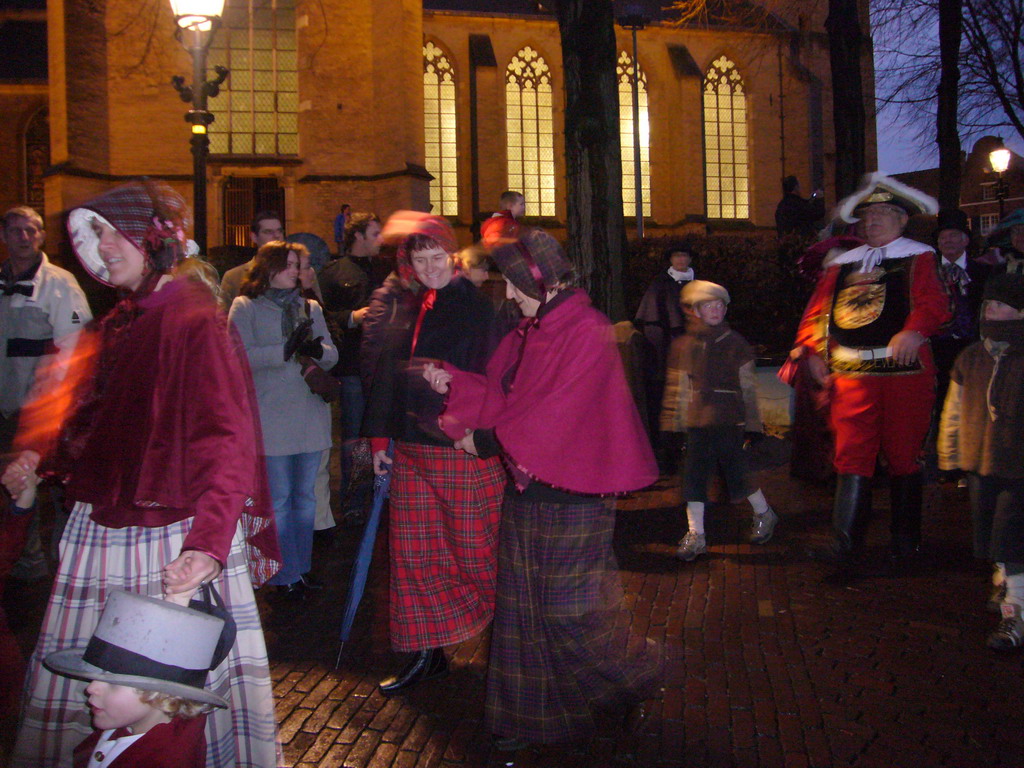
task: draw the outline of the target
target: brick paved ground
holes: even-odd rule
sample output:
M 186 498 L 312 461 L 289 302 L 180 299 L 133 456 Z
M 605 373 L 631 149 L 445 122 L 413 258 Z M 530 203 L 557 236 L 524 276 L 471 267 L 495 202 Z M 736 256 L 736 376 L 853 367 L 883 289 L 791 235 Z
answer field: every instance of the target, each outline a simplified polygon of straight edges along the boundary
M 927 489 L 926 562 L 913 575 L 838 583 L 802 554 L 813 533 L 822 531 L 829 490 L 803 485 L 779 470 L 761 475 L 766 493 L 782 517 L 776 538 L 763 549 L 743 545 L 747 509 L 716 504 L 708 509 L 710 555 L 685 565 L 671 556 L 682 530 L 677 483 L 669 479 L 653 490 L 621 502 L 617 543 L 627 595 L 626 616 L 636 631 L 663 642 L 668 663 L 664 695 L 638 739 L 626 738 L 614 722 L 603 723 L 599 738 L 572 748 L 527 749 L 513 755 L 495 752 L 481 722 L 487 638 L 454 647 L 453 675 L 390 701 L 376 692 L 376 681 L 402 664 L 387 648 L 385 551 L 379 546 L 365 602 L 339 670 L 334 669 L 340 602 L 357 534 L 342 530 L 333 543 L 317 545 L 317 571 L 329 588 L 299 609 L 263 602 L 286 766 L 401 768 L 507 766 L 562 768 L 616 766 L 871 767 L 898 768 L 1024 766 L 1024 731 L 1011 713 L 1021 708 L 1021 655 L 996 656 L 983 645 L 996 619 L 984 611 L 987 572 L 970 561 L 965 493 L 949 487 Z M 27 646 L 38 624 L 45 585 L 9 590 L 5 602 Z M 870 538 L 878 553 L 886 538 L 883 513 Z M 887 494 L 879 487 L 875 504 L 884 512 Z

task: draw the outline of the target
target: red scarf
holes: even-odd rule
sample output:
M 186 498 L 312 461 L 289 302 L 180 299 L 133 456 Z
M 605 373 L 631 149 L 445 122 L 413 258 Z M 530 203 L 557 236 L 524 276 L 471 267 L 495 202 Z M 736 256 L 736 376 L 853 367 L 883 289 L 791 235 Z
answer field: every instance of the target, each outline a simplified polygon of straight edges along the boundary
M 410 353 L 411 357 L 415 352 L 419 335 L 426 312 L 433 308 L 436 298 L 436 289 L 428 289 L 425 293 L 420 307 L 414 331 Z

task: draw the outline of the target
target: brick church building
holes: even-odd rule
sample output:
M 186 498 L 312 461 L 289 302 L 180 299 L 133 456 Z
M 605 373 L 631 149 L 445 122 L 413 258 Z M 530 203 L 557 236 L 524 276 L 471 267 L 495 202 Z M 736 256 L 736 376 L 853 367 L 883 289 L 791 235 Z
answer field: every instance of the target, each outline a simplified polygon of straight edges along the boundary
M 289 232 L 312 231 L 332 242 L 331 221 L 343 202 L 384 216 L 398 208 L 432 210 L 449 218 L 467 242 L 473 222 L 488 215 L 506 187 L 526 192 L 528 218 L 559 233 L 566 218 L 563 82 L 558 24 L 544 4 L 529 0 L 228 0 L 210 52 L 210 64 L 230 67 L 231 75 L 209 108 L 215 114 L 208 174 L 209 247 L 246 244 L 248 220 L 258 207 L 281 209 Z M 636 66 L 630 29 L 616 28 L 625 213 L 630 224 L 637 194 L 633 165 L 632 80 L 638 76 L 642 198 L 648 236 L 688 230 L 747 231 L 771 228 L 782 177 L 794 173 L 806 192 L 821 186 L 832 204 L 834 151 L 825 0 L 778 0 L 749 25 L 709 13 L 698 23 L 680 25 L 669 0 L 641 2 L 652 22 L 638 32 Z M 53 251 L 62 233 L 60 212 L 107 187 L 140 175 L 164 178 L 191 199 L 190 129 L 169 78 L 191 73 L 189 57 L 174 38 L 175 27 L 168 0 L 7 0 L 0 5 L 0 34 L 7 55 L 0 65 L 0 170 L 10 182 L 0 190 L 4 208 L 24 200 L 45 211 Z M 864 64 L 868 116 L 873 116 L 873 75 L 868 44 Z M 873 119 L 869 119 L 869 167 L 874 161 Z

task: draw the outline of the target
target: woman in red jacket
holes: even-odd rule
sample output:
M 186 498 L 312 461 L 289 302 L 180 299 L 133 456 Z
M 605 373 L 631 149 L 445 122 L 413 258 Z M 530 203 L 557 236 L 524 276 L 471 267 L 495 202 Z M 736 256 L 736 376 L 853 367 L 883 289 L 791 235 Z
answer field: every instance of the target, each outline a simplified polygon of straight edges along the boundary
M 74 507 L 61 543 L 61 562 L 26 682 L 26 695 L 13 766 L 69 766 L 73 747 L 91 732 L 82 682 L 54 675 L 42 665 L 47 654 L 87 644 L 110 590 L 119 589 L 186 603 L 202 582 L 213 582 L 238 624 L 238 637 L 228 658 L 209 675 L 208 688 L 229 701 L 231 708 L 210 716 L 207 725 L 207 766 L 276 766 L 275 722 L 267 656 L 252 589 L 275 572 L 277 549 L 264 472 L 258 454 L 261 441 L 250 376 L 238 346 L 202 288 L 187 280 L 172 280 L 170 271 L 183 254 L 187 210 L 181 197 L 168 187 L 147 182 L 121 186 L 71 211 L 67 223 L 77 257 L 95 278 L 118 289 L 122 300 L 99 323 L 93 338 L 99 348 L 85 375 L 69 377 L 69 415 L 29 407 L 18 443 L 29 451 L 2 476 L 12 494 L 26 483 L 26 470 L 63 481 Z

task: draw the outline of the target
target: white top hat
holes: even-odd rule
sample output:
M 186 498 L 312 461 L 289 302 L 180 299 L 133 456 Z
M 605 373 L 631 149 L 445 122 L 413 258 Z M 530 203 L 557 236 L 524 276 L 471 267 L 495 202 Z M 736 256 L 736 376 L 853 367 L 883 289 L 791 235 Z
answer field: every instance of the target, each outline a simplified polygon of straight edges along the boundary
M 98 680 L 145 690 L 150 690 L 221 707 L 229 706 L 226 700 L 204 689 L 207 675 L 214 663 L 214 654 L 225 623 L 223 619 L 166 601 L 118 590 L 111 592 L 88 647 L 54 652 L 45 657 L 45 665 L 58 673 L 87 680 Z

